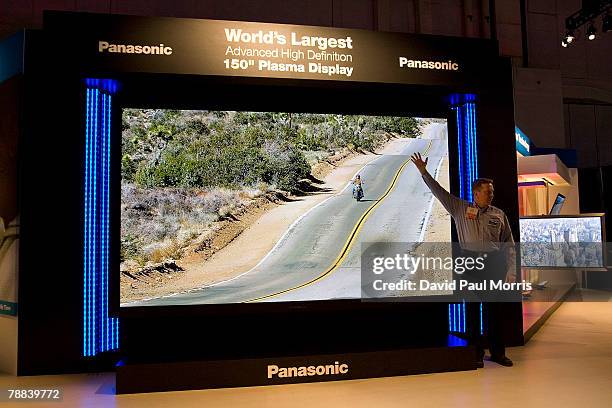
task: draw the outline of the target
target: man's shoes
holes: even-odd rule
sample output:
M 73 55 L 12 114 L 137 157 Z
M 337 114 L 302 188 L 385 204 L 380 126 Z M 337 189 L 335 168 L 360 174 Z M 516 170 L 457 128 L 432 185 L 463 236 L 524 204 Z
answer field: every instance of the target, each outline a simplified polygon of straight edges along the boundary
M 509 367 L 513 366 L 513 361 L 506 356 L 504 355 L 502 356 L 491 356 L 489 360 L 497 363 L 503 366 Z
M 475 365 L 477 369 L 478 368 L 483 368 L 484 366 L 484 362 L 483 362 L 485 354 L 485 353 L 484 349 L 480 348 L 478 348 L 476 352 L 477 352 L 477 356 Z

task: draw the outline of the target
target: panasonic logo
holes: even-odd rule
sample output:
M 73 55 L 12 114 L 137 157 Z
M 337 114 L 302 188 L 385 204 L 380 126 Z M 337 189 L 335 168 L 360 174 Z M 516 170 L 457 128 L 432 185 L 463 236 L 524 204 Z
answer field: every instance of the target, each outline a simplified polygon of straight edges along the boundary
M 347 374 L 349 370 L 348 364 L 341 364 L 337 361 L 333 364 L 314 366 L 286 367 L 280 367 L 276 365 L 267 365 L 267 373 L 268 379 L 277 378 L 304 377 L 307 376 L 319 376 L 332 375 Z
M 113 44 L 106 41 L 98 41 L 98 53 L 110 53 L 133 54 L 163 55 L 171 55 L 173 51 L 172 47 L 166 46 L 162 43 L 157 45 L 143 45 L 121 44 Z
M 416 68 L 423 69 L 440 70 L 459 71 L 459 64 L 451 60 L 445 61 L 443 62 L 439 61 L 419 60 L 415 60 L 409 59 L 405 57 L 399 57 L 399 66 L 403 68 Z

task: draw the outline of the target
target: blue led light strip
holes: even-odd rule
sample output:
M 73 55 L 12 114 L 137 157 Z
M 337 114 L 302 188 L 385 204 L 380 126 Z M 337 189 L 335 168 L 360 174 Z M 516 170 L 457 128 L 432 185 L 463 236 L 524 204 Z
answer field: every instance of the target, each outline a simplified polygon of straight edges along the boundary
M 101 94 L 102 110 L 102 114 L 104 115 L 101 119 L 101 142 L 102 150 L 101 159 L 101 196 L 100 205 L 101 209 L 100 213 L 101 241 L 101 273 L 100 277 L 101 287 L 101 301 L 102 305 L 108 305 L 107 286 L 108 250 L 107 246 L 108 238 L 108 218 L 107 209 L 108 205 L 107 198 L 107 180 L 108 172 L 106 158 L 108 153 L 107 148 L 107 122 L 106 118 L 107 106 L 107 94 Z M 103 350 L 107 349 L 107 341 L 108 325 L 103 323 L 108 319 L 107 307 L 102 307 L 101 312 L 100 337 L 101 343 L 100 348 Z
M 103 96 L 104 114 L 104 125 L 102 134 L 103 148 L 103 212 L 102 225 L 104 229 L 103 234 L 104 238 L 103 243 L 102 260 L 103 258 L 102 277 L 101 281 L 103 285 L 102 291 L 103 299 L 103 305 L 107 305 L 103 309 L 102 321 L 108 320 L 108 260 L 109 250 L 108 246 L 109 230 L 108 222 L 109 218 L 108 210 L 109 204 L 109 174 L 108 157 L 110 153 L 108 149 L 109 145 L 108 137 L 110 124 L 108 121 L 108 99 L 111 97 L 105 94 Z M 110 324 L 102 324 L 102 350 L 108 350 L 109 346 L 108 336 L 110 329 Z
M 116 81 L 102 80 L 86 80 L 85 160 L 84 189 L 84 228 L 83 295 L 83 346 L 82 355 L 87 357 L 94 356 L 98 353 L 118 349 L 118 339 L 119 323 L 117 318 L 109 318 L 108 311 L 110 236 L 110 152 L 112 117 L 112 98 L 118 87 Z
M 469 183 L 470 188 L 470 192 L 469 196 L 473 199 L 471 185 L 473 180 L 477 179 L 479 177 L 478 172 L 478 160 L 477 137 L 476 114 L 476 106 L 473 95 L 469 98 L 470 102 L 466 103 L 469 114 L 470 133 L 471 143 L 471 159 L 470 159 L 472 170 L 471 175 L 471 179 Z M 480 334 L 484 334 L 483 313 L 483 306 L 480 302 L 479 309 Z M 465 319 L 465 313 L 464 315 L 464 321 Z
M 483 304 L 481 303 L 479 304 L 480 326 L 480 334 L 482 335 L 484 332 L 483 315 Z
M 111 321 L 112 325 L 111 326 L 111 342 L 110 349 L 114 350 L 119 348 L 119 318 L 112 318 Z M 109 125 L 111 122 L 112 102 L 112 98 L 109 97 L 109 102 L 108 117 Z M 111 131 L 110 126 L 108 135 L 109 141 L 109 153 L 108 158 L 109 168 L 110 170 L 110 149 Z M 116 92 L 118 87 L 117 82 L 113 81 L 112 83 L 113 87 L 113 92 Z M 110 202 L 110 188 L 109 190 L 109 204 Z M 110 233 L 109 235 L 109 241 L 110 239 Z
M 99 236 L 98 205 L 98 192 L 99 188 L 98 181 L 98 156 L 100 151 L 99 146 L 99 137 L 94 138 L 94 151 L 92 156 L 93 180 L 93 205 L 91 207 L 93 213 L 94 239 Z M 92 247 L 94 251 L 92 270 L 93 277 L 92 282 L 92 302 L 94 306 L 94 321 L 92 327 L 92 338 L 96 340 L 98 333 L 98 319 L 99 315 L 97 312 L 98 284 L 97 279 L 99 263 L 98 258 L 97 260 L 99 254 L 97 244 Z M 98 102 L 100 91 L 96 89 L 94 92 L 94 127 L 96 131 L 96 135 L 99 134 L 99 124 L 98 120 L 99 112 L 99 106 Z M 95 343 L 94 345 L 94 355 L 96 351 Z
M 459 179 L 459 194 L 462 199 L 469 200 L 473 200 L 471 183 L 478 178 L 478 160 L 476 110 L 475 95 L 469 94 L 466 95 L 455 95 L 451 96 L 452 108 L 455 112 L 457 129 L 457 143 L 459 162 L 458 161 Z M 466 332 L 466 305 L 463 301 L 461 304 L 449 304 L 449 330 L 452 332 Z M 482 304 L 480 304 L 480 332 L 483 334 Z
M 449 304 L 449 331 L 451 332 L 455 331 L 453 330 L 454 326 L 454 314 L 452 310 L 452 304 Z
M 459 188 L 460 196 L 463 197 L 465 173 L 463 168 L 464 166 L 463 139 L 464 139 L 463 132 L 462 107 L 456 107 L 457 122 L 457 126 L 458 140 L 457 147 L 458 145 L 459 165 Z
M 89 346 L 88 342 L 89 338 L 86 334 L 89 332 L 90 315 L 89 292 L 89 229 L 89 194 L 90 188 L 89 183 L 90 143 L 89 132 L 90 134 L 91 96 L 91 91 L 87 88 L 86 95 L 86 122 L 85 159 L 84 194 L 84 233 L 83 264 L 84 271 L 83 292 L 83 323 L 84 331 L 82 355 L 89 355 Z
M 110 249 L 109 245 L 110 239 L 110 162 L 111 127 L 112 95 L 106 95 L 107 102 L 107 106 L 105 118 L 106 122 L 105 143 L 106 143 L 105 156 L 106 181 L 105 182 L 105 224 L 105 256 L 106 262 L 104 279 L 105 287 L 105 304 L 104 308 L 105 318 L 108 320 L 106 342 L 103 351 L 118 349 L 118 318 L 108 318 L 108 293 L 109 265 L 108 261 L 110 254 Z

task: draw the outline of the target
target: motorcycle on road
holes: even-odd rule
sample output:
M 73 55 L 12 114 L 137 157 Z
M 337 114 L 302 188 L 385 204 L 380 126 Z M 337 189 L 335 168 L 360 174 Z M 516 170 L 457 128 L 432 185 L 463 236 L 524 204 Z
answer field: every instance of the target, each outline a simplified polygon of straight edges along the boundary
M 353 191 L 353 198 L 357 199 L 356 200 L 356 201 L 360 201 L 363 197 L 363 189 L 361 185 L 356 185 L 358 186 L 354 186 Z

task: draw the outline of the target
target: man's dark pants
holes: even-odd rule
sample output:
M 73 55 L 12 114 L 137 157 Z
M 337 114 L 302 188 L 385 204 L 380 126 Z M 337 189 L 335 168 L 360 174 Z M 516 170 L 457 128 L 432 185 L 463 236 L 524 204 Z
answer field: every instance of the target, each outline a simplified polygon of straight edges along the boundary
M 481 360 L 484 355 L 484 348 L 488 347 L 492 357 L 501 357 L 505 355 L 504 315 L 506 315 L 507 303 L 500 301 L 497 291 L 471 291 L 466 294 L 466 332 L 469 342 L 477 347 L 477 359 Z M 506 273 L 504 253 L 498 251 L 487 253 L 484 270 L 467 272 L 455 277 L 474 283 L 479 283 L 492 280 L 505 280 Z M 462 251 L 462 256 L 477 257 L 482 256 L 482 253 L 467 251 Z M 481 303 L 482 305 L 482 324 L 481 321 Z M 484 331 L 481 335 L 481 326 Z

